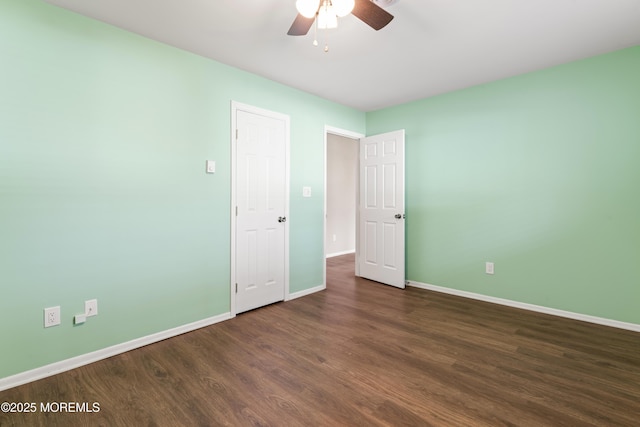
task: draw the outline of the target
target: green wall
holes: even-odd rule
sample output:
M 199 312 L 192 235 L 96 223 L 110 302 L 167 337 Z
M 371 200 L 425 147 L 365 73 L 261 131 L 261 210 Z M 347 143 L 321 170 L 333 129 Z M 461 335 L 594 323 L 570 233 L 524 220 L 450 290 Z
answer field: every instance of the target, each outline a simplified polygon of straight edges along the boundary
M 640 46 L 367 114 L 367 135 L 406 128 L 407 277 L 414 281 L 621 321 L 640 325 Z M 495 261 L 495 276 L 484 274 L 484 261 Z
M 290 288 L 293 293 L 323 284 L 323 136 L 325 124 L 365 133 L 365 114 L 224 65 L 65 11 L 37 0 L 0 0 L 0 343 L 0 378 L 230 311 L 230 104 L 232 100 L 291 115 Z M 100 314 L 80 326 L 72 326 L 73 315 L 84 312 L 84 300 L 98 298 Z M 63 325 L 43 329 L 43 307 L 61 305 Z M 205 159 L 217 160 L 216 175 L 204 173 Z M 314 198 L 301 198 L 302 186 L 312 186 Z

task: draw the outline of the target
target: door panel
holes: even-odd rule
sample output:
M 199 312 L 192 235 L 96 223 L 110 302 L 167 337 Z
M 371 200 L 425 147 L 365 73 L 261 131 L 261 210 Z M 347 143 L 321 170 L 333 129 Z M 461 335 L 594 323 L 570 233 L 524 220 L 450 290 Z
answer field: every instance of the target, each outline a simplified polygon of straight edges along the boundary
M 366 194 L 366 206 L 369 208 L 373 208 L 377 207 L 377 167 L 373 166 L 367 166 L 366 169 L 365 183 L 366 189 L 364 194 Z
M 405 288 L 405 242 L 404 207 L 404 130 L 382 134 L 360 139 L 360 207 L 359 214 L 360 234 L 358 264 L 359 276 L 401 288 Z
M 285 266 L 286 224 L 279 219 L 287 216 L 286 207 L 287 188 L 286 181 L 286 124 L 283 120 L 237 109 L 236 114 L 237 135 L 236 140 L 236 168 L 235 172 L 237 209 L 236 221 L 235 268 L 237 291 L 235 298 L 236 314 L 282 300 L 285 296 Z
M 377 265 L 377 223 L 374 221 L 366 221 L 365 238 L 365 260 L 367 264 Z
M 397 206 L 396 181 L 396 164 L 385 164 L 382 166 L 383 174 L 383 181 L 384 183 L 382 191 L 383 191 L 384 207 L 386 209 L 395 209 Z

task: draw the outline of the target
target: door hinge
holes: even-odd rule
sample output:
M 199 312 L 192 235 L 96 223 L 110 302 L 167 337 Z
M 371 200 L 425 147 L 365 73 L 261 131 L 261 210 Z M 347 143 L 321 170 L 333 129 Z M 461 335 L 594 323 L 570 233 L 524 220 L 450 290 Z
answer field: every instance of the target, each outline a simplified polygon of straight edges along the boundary
M 236 282 L 235 287 L 235 292 L 237 295 L 238 291 L 238 285 Z
M 235 215 L 238 216 L 238 208 L 236 205 L 235 210 Z
M 237 141 L 238 137 L 238 129 L 236 129 L 235 132 L 235 138 Z

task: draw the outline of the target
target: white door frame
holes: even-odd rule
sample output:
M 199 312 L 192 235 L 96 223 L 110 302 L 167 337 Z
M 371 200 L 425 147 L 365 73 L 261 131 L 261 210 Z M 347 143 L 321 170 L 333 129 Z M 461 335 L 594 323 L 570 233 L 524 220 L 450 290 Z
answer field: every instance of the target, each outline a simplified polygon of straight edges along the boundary
M 235 178 L 237 163 L 235 146 L 237 125 L 236 120 L 236 114 L 239 110 L 280 120 L 285 121 L 285 216 L 289 219 L 290 207 L 290 117 L 287 115 L 263 109 L 231 100 L 231 125 L 230 136 L 231 158 L 231 205 L 230 209 L 231 225 L 231 258 L 230 263 L 231 267 L 230 278 L 230 317 L 236 317 L 236 240 L 237 228 L 236 217 L 237 195 L 237 183 Z M 289 267 L 289 221 L 284 222 L 284 237 L 285 241 L 284 250 L 284 262 L 285 266 L 284 279 L 284 301 L 290 300 Z
M 328 155 L 327 151 L 328 147 L 328 134 L 340 136 L 358 140 L 366 136 L 364 134 L 331 126 L 325 124 L 324 129 L 324 200 L 323 223 L 323 260 L 324 264 L 323 273 L 323 287 L 326 288 L 326 271 L 327 267 L 326 260 L 327 250 L 326 246 L 327 228 L 327 177 L 328 173 L 327 168 L 328 164 L 327 163 Z M 359 233 L 359 202 L 356 205 L 356 257 L 358 256 L 359 250 L 359 241 L 358 237 Z M 359 275 L 358 264 L 356 261 L 356 275 Z M 357 182 L 357 197 L 359 200 L 359 185 Z M 360 180 L 357 175 L 357 180 Z M 358 167 L 358 165 L 353 166 Z

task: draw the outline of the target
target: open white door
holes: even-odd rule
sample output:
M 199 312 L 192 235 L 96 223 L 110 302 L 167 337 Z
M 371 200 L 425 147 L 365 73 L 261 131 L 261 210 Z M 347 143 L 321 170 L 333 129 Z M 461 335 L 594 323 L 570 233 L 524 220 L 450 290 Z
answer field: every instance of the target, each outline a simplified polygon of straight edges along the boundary
M 401 288 L 405 288 L 405 248 L 404 151 L 404 129 L 360 139 L 359 172 L 359 199 L 358 274 L 362 277 Z

